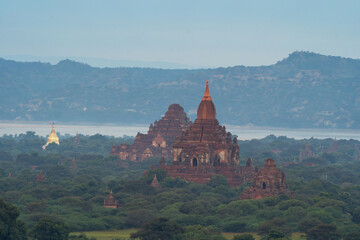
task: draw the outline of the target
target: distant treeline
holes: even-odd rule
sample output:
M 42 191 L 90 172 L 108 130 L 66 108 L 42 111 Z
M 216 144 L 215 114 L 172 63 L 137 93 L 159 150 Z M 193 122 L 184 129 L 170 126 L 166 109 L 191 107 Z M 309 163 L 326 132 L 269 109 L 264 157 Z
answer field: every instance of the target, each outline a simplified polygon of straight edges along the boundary
M 253 157 L 254 163 L 261 167 L 267 157 L 274 158 L 278 166 L 285 172 L 290 189 L 296 192 L 296 196 L 292 198 L 285 196 L 267 198 L 260 200 L 240 200 L 240 193 L 252 183 L 236 188 L 229 188 L 223 176 L 218 175 L 204 185 L 197 184 L 167 177 L 165 171 L 154 168 L 159 162 L 159 158 L 150 158 L 140 163 L 124 161 L 108 154 L 112 144 L 131 143 L 132 139 L 115 138 L 100 135 L 88 136 L 79 135 L 80 142 L 74 143 L 74 137 L 63 138 L 59 146 L 52 143 L 46 151 L 40 149 L 46 140 L 29 132 L 18 136 L 4 136 L 0 138 L 0 196 L 8 203 L 15 205 L 20 211 L 19 220 L 24 223 L 28 234 L 34 237 L 38 224 L 51 224 L 46 219 L 62 222 L 71 231 L 87 231 L 116 229 L 139 228 L 147 223 L 156 224 L 158 218 L 164 218 L 186 228 L 184 234 L 194 231 L 204 231 L 220 239 L 219 232 L 256 232 L 264 236 L 275 230 L 288 235 L 292 232 L 302 232 L 312 238 L 316 232 L 323 231 L 332 235 L 334 239 L 353 236 L 359 237 L 360 209 L 360 163 L 356 146 L 360 146 L 360 142 L 353 140 L 337 140 L 335 149 L 333 139 L 319 140 L 315 139 L 297 140 L 281 137 L 269 136 L 261 140 L 240 141 L 242 164 L 247 157 Z M 122 207 L 115 209 L 104 208 L 103 203 L 111 189 Z M 310 158 L 298 158 L 308 143 L 309 149 L 313 154 Z M 160 190 L 149 186 L 155 174 L 161 186 Z M 35 181 L 42 170 L 46 181 Z M 199 230 L 199 224 L 207 228 Z

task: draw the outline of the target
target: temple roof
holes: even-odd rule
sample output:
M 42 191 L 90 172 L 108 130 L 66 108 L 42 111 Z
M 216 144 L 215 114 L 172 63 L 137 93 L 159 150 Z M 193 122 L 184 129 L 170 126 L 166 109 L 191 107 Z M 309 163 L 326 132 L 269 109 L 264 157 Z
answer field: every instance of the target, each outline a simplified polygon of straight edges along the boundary
M 202 119 L 211 120 L 216 119 L 216 109 L 214 104 L 210 95 L 208 79 L 206 82 L 206 87 L 204 95 L 200 104 L 199 105 L 197 112 L 197 119 Z

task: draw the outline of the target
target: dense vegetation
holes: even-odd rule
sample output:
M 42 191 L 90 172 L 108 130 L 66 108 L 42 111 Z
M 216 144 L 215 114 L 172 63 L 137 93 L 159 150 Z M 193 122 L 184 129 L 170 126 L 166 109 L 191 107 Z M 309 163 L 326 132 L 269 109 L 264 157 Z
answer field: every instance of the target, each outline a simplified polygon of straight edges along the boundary
M 152 122 L 166 112 L 168 106 L 173 103 L 180 103 L 193 120 L 202 95 L 206 78 L 210 80 L 210 91 L 217 109 L 219 119 L 221 123 L 241 125 L 252 124 L 259 126 L 276 126 L 296 128 L 347 128 L 360 129 L 360 80 L 360 60 L 327 56 L 306 52 L 293 52 L 289 57 L 269 66 L 249 67 L 241 66 L 211 69 L 177 70 L 142 68 L 98 68 L 68 60 L 62 61 L 55 65 L 40 62 L 24 63 L 0 59 L 0 99 L 7 99 L 0 102 L 0 120 L 22 120 L 49 121 L 54 119 L 65 122 L 90 122 L 145 123 Z
M 271 156 L 287 175 L 287 181 L 291 190 L 296 192 L 295 197 L 283 196 L 267 198 L 260 200 L 239 200 L 240 192 L 250 184 L 236 188 L 228 188 L 225 177 L 217 176 L 205 185 L 196 184 L 166 177 L 166 172 L 150 167 L 154 164 L 158 164 L 159 158 L 149 159 L 141 163 L 121 161 L 116 157 L 108 155 L 112 144 L 130 143 L 133 138 L 116 138 L 99 135 L 89 136 L 80 135 L 80 143 L 74 144 L 74 137 L 62 136 L 60 147 L 52 143 L 45 152 L 40 147 L 45 143 L 45 139 L 30 132 L 16 136 L 4 136 L 0 138 L 0 196 L 6 202 L 0 201 L 0 212 L 9 209 L 14 212 L 12 223 L 19 227 L 17 233 L 21 235 L 26 228 L 29 236 L 36 237 L 45 234 L 38 229 L 67 229 L 58 233 L 74 231 L 142 228 L 135 236 L 140 237 L 159 223 L 168 226 L 180 238 L 189 239 L 193 236 L 202 236 L 206 239 L 223 239 L 219 232 L 235 232 L 239 233 L 236 239 L 252 239 L 247 235 L 239 235 L 245 232 L 256 232 L 268 239 L 272 236 L 288 235 L 292 232 L 306 232 L 308 239 L 319 239 L 316 234 L 322 233 L 330 235 L 326 239 L 360 239 L 360 207 L 360 163 L 356 146 L 360 146 L 360 142 L 353 140 L 338 140 L 338 151 L 331 153 L 326 152 L 334 142 L 330 139 L 320 140 L 314 139 L 300 140 L 271 136 L 260 140 L 240 141 L 242 165 L 247 157 L 252 157 L 255 164 L 262 168 L 265 159 Z M 111 189 L 122 206 L 117 209 L 108 209 L 103 207 L 103 202 Z M 299 152 L 304 149 L 306 143 L 310 143 L 310 149 L 317 155 L 312 158 L 299 161 Z M 160 190 L 149 186 L 155 173 L 161 185 Z M 41 169 L 44 173 L 47 181 L 35 181 Z M 73 157 L 76 161 L 76 169 L 70 169 Z M 18 218 L 16 211 L 10 204 L 14 205 L 21 211 Z M 7 177 L 11 171 L 13 178 Z

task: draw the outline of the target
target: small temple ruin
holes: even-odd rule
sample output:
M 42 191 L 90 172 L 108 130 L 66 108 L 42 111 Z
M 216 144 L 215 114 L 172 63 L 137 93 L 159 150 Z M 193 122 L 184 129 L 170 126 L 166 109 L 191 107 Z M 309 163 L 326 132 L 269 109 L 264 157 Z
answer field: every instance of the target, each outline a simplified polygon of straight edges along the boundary
M 52 129 L 50 135 L 48 136 L 47 143 L 41 147 L 45 150 L 48 145 L 52 143 L 56 143 L 56 144 L 60 145 L 58 136 L 57 135 L 55 131 L 55 127 L 54 122 L 53 120 Z
M 181 135 L 182 133 L 188 126 L 191 123 L 184 110 L 179 104 L 171 104 L 169 107 L 164 117 L 150 125 L 149 129 L 147 134 L 138 133 L 132 145 L 124 144 L 120 145 L 114 145 L 111 150 L 110 155 L 114 155 L 119 156 L 120 159 L 134 161 L 144 161 L 146 158 L 156 156 L 163 156 L 169 159 L 172 155 L 172 147 L 176 137 Z
M 280 169 L 276 167 L 275 161 L 272 159 L 267 159 L 265 163 L 264 167 L 259 170 L 255 169 L 252 186 L 247 190 L 243 191 L 240 197 L 242 199 L 261 199 L 265 197 L 276 196 L 283 194 L 291 195 L 291 194 L 286 183 L 286 178 L 284 173 Z
M 40 172 L 37 178 L 36 179 L 37 183 L 39 181 L 45 181 L 46 179 L 44 175 L 42 170 L 40 170 Z
M 104 199 L 104 207 L 109 208 L 118 208 L 120 206 L 117 200 L 115 200 L 112 190 L 111 190 L 107 199 Z

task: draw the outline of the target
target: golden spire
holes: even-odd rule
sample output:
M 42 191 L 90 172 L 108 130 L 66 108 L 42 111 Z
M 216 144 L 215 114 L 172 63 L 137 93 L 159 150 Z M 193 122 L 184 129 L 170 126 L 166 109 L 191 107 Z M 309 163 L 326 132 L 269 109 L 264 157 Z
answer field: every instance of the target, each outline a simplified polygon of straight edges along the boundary
M 50 135 L 48 137 L 47 142 L 42 148 L 45 150 L 47 146 L 51 143 L 55 143 L 59 145 L 60 143 L 59 144 L 59 139 L 55 131 L 55 127 L 54 122 L 53 120 L 52 129 Z
M 209 86 L 209 82 L 210 81 L 206 80 L 206 87 L 204 95 L 202 99 L 203 100 L 207 100 L 212 101 L 212 99 L 210 95 Z
M 52 129 L 51 133 L 55 132 L 55 127 L 54 122 L 53 120 Z

